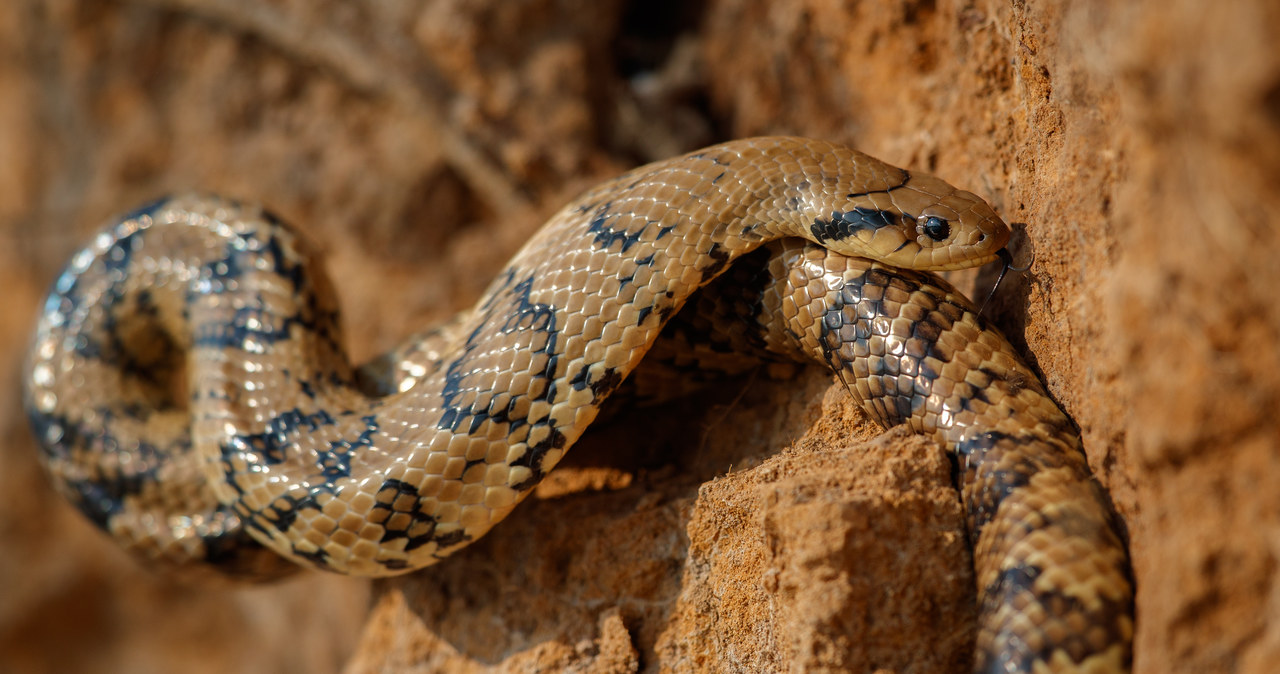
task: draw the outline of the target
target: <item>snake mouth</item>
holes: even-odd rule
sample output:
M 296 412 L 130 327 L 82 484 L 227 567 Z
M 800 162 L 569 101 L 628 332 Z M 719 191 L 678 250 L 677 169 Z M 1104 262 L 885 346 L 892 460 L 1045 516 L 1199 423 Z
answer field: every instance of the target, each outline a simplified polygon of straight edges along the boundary
M 931 264 L 915 267 L 916 270 L 934 272 L 955 271 L 980 267 L 995 261 L 1004 259 L 1000 256 L 999 250 L 983 256 L 970 257 L 955 261 L 939 264 Z

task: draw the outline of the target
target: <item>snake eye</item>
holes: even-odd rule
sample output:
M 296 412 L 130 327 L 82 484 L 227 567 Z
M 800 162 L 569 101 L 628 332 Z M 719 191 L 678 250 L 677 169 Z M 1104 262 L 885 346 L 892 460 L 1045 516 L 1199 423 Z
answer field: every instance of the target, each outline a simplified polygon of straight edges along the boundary
M 946 219 L 936 216 L 922 216 L 920 219 L 920 225 L 921 231 L 935 241 L 944 241 L 950 234 L 950 226 Z

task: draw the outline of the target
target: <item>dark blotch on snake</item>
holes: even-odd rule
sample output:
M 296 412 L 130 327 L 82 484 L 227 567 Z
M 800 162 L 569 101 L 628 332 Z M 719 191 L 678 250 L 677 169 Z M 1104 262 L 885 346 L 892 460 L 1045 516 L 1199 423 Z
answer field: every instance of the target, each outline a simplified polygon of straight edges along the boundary
M 860 231 L 874 231 L 901 223 L 902 219 L 913 217 L 890 211 L 860 207 L 855 207 L 852 211 L 834 211 L 828 219 L 817 218 L 811 226 L 810 231 L 818 242 L 845 240 Z

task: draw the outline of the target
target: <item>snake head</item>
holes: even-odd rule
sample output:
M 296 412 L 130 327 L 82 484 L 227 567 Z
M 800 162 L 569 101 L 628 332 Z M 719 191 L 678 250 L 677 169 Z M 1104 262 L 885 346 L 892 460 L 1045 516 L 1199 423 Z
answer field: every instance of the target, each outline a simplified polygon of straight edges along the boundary
M 858 175 L 859 179 L 844 185 L 826 185 L 828 189 L 839 186 L 843 199 L 828 203 L 808 228 L 815 242 L 842 254 L 869 258 L 897 267 L 936 271 L 975 267 L 993 261 L 1009 241 L 1010 228 L 983 199 L 969 192 L 958 189 L 935 177 L 894 168 L 864 155 L 859 163 L 872 168 L 871 175 Z

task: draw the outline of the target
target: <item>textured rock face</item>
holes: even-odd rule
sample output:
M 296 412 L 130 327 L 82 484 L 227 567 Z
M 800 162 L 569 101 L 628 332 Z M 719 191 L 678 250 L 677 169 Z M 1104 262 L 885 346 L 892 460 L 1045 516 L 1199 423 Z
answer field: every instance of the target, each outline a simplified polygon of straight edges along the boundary
M 927 171 L 986 196 L 1008 221 L 1026 223 L 1017 245 L 1034 270 L 1002 288 L 990 310 L 1081 428 L 1090 463 L 1128 528 L 1138 593 L 1135 671 L 1264 671 L 1280 658 L 1277 532 L 1280 528 L 1280 308 L 1280 223 L 1280 8 L 1267 0 L 1203 3 L 864 3 L 713 0 L 703 3 L 430 1 L 402 3 L 24 0 L 0 7 L 0 382 L 0 587 L 0 671 L 371 671 L 964 671 L 973 646 L 973 578 L 949 464 L 938 448 L 901 432 L 882 433 L 859 415 L 841 387 L 822 371 L 764 372 L 695 401 L 648 411 L 626 410 L 591 432 L 529 501 L 488 537 L 436 569 L 379 584 L 308 575 L 272 587 L 243 589 L 155 576 L 122 556 L 58 499 L 41 479 L 13 385 L 41 292 L 66 258 L 103 219 L 157 193 L 193 186 L 266 202 L 327 250 L 357 360 L 467 306 L 545 215 L 586 185 L 626 167 L 726 137 L 787 132 L 846 142 L 893 163 Z M 971 273 L 951 280 L 970 289 L 991 279 Z

